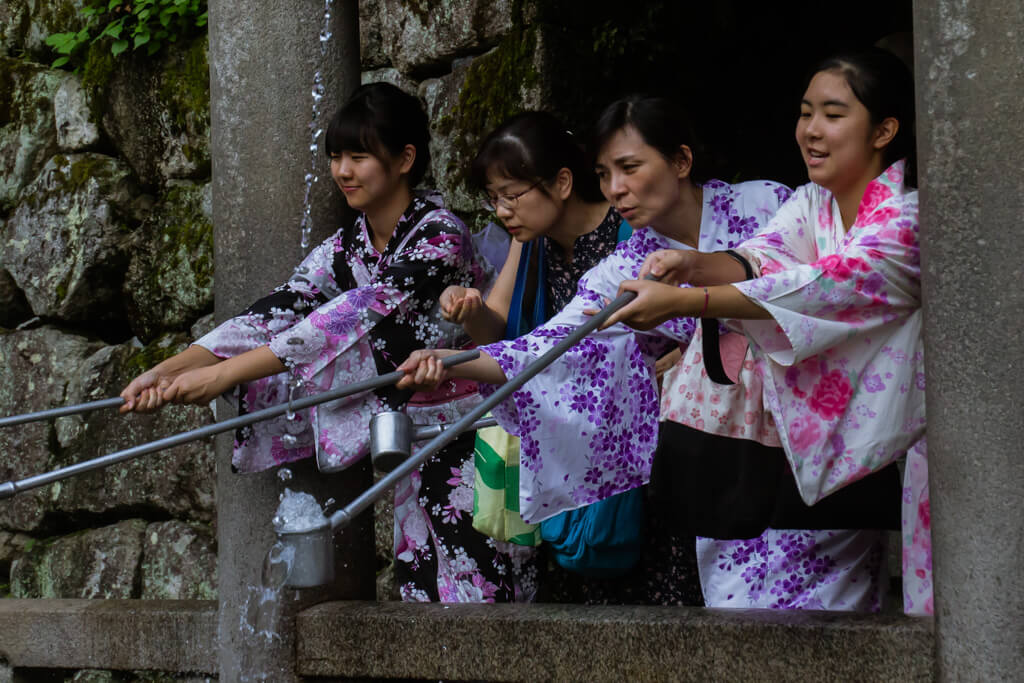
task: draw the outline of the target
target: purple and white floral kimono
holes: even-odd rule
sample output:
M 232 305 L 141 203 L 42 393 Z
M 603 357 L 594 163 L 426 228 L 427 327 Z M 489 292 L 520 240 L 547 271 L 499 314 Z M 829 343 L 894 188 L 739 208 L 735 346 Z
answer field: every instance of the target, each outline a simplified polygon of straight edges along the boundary
M 521 437 L 520 513 L 531 524 L 648 483 L 658 428 L 658 393 L 653 362 L 674 343 L 686 346 L 694 332 L 695 320 L 681 317 L 643 333 L 620 324 L 590 335 L 512 395 L 492 412 L 507 432 Z M 498 362 L 507 377 L 513 377 L 589 318 L 582 311 L 603 306 L 602 298 L 613 298 L 622 280 L 635 279 L 646 256 L 656 250 L 690 248 L 649 228 L 641 228 L 580 280 L 576 296 L 567 306 L 544 325 L 519 339 L 499 342 L 480 348 Z M 735 247 L 768 221 L 790 194 L 790 189 L 773 182 L 755 181 L 731 185 L 717 180 L 703 184 L 703 204 L 699 243 L 700 250 L 711 251 Z M 481 384 L 481 392 L 488 395 L 496 387 Z
M 291 390 L 298 396 L 323 392 L 393 371 L 415 349 L 461 346 L 462 328 L 443 322 L 438 311 L 439 294 L 449 285 L 483 287 L 491 272 L 478 257 L 465 224 L 442 206 L 438 195 L 417 195 L 401 217 L 383 253 L 375 250 L 364 214 L 349 228 L 340 230 L 308 254 L 287 283 L 196 342 L 223 359 L 267 345 L 289 370 L 242 386 L 237 393 L 240 414 L 287 402 Z M 508 558 L 471 527 L 472 496 L 465 496 L 465 481 L 472 482 L 472 440 L 456 442 L 411 475 L 396 489 L 395 546 L 398 576 L 409 578 L 401 589 L 404 598 L 461 601 L 512 599 L 517 575 Z M 365 457 L 369 449 L 369 421 L 378 411 L 399 409 L 409 400 L 408 413 L 416 424 L 453 422 L 480 400 L 473 384 L 453 382 L 431 396 L 413 395 L 390 387 L 357 395 L 244 428 L 236 435 L 233 464 L 241 472 L 255 472 L 316 454 L 322 471 L 340 470 Z
M 809 505 L 908 454 L 903 504 L 905 610 L 911 614 L 931 613 L 931 571 L 926 459 L 924 439 L 925 416 L 917 194 L 904 186 L 904 162 L 894 164 L 868 185 L 853 226 L 845 231 L 836 201 L 828 191 L 812 183 L 801 187 L 766 228 L 737 249 L 760 271 L 760 277 L 734 286 L 773 315 L 773 320 L 731 320 L 728 325 L 747 334 L 763 384 L 765 407 L 771 411 L 801 497 Z M 698 551 L 705 588 L 716 604 L 851 609 L 878 608 L 877 571 L 883 541 L 878 531 L 802 531 L 769 529 L 758 539 L 747 541 L 700 540 Z M 822 564 L 810 585 L 805 582 L 808 565 Z

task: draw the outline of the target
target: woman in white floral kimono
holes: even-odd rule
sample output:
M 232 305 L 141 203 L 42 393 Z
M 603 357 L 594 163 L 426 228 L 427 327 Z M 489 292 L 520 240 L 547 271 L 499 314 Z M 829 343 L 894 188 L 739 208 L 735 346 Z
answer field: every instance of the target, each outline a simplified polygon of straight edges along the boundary
M 637 276 L 646 256 L 659 249 L 727 249 L 738 244 L 768 222 L 792 191 L 768 180 L 729 184 L 715 179 L 702 183 L 692 180 L 694 158 L 691 139 L 681 112 L 662 98 L 635 96 L 611 104 L 598 120 L 597 168 L 603 194 L 633 226 L 643 226 L 580 279 L 574 298 L 545 324 L 522 337 L 481 347 L 482 358 L 445 371 L 435 359 L 449 352 L 417 352 L 400 367 L 411 372 L 407 385 L 430 387 L 449 376 L 477 379 L 485 395 L 521 371 L 587 319 L 586 311 L 613 294 L 622 280 Z M 641 487 L 647 483 L 658 433 L 655 364 L 671 347 L 687 345 L 696 326 L 692 317 L 668 321 L 654 332 L 638 334 L 620 324 L 586 338 L 493 410 L 502 427 L 521 438 L 520 513 L 527 522 L 537 522 Z M 679 534 L 648 514 L 645 531 L 649 539 L 635 569 L 619 579 L 579 579 L 585 601 L 654 604 L 701 604 L 691 534 Z
M 685 359 L 667 381 L 662 414 L 680 430 L 715 433 L 766 446 L 780 446 L 800 497 L 813 509 L 886 472 L 905 453 L 908 457 L 902 501 L 904 606 L 908 614 L 932 613 L 928 499 L 924 434 L 925 420 L 917 193 L 906 186 L 907 158 L 913 156 L 913 86 L 901 62 L 877 49 L 826 60 L 814 74 L 803 97 L 796 135 L 812 183 L 799 188 L 764 230 L 735 249 L 738 258 L 692 251 L 661 251 L 649 256 L 640 274 L 660 275 L 662 282 L 624 282 L 620 291 L 637 291 L 637 299 L 610 319 L 645 330 L 679 316 L 701 315 L 729 319 L 729 326 L 744 333 L 753 355 L 737 366 L 745 391 L 735 395 L 704 391 L 703 368 Z M 770 528 L 750 540 L 701 539 L 697 546 L 706 603 L 717 606 L 878 610 L 882 592 L 879 580 L 885 545 L 874 514 L 895 501 L 861 497 L 860 522 L 836 528 Z M 731 493 L 751 491 L 757 482 L 736 471 L 732 481 L 696 482 Z M 658 452 L 657 461 L 681 457 L 668 447 Z M 761 398 L 772 420 L 758 420 Z M 741 261 L 745 259 L 758 278 L 748 280 Z M 840 504 L 839 517 L 859 511 Z M 768 521 L 778 511 L 769 507 L 762 517 Z M 714 410 L 726 420 L 720 427 Z
M 417 99 L 386 83 L 362 86 L 332 119 L 325 140 L 333 177 L 351 207 L 361 212 L 354 224 L 340 230 L 307 255 L 288 282 L 238 316 L 228 320 L 183 352 L 133 380 L 121 395 L 128 401 L 122 411 L 150 411 L 169 401 L 203 404 L 234 388 L 240 414 L 287 402 L 292 390 L 296 396 L 326 391 L 395 370 L 395 364 L 417 348 L 458 345 L 461 330 L 441 319 L 436 302 L 442 290 L 450 285 L 485 287 L 486 275 L 464 223 L 444 208 L 438 195 L 413 192 L 429 165 L 427 117 Z M 473 438 L 471 432 L 447 447 L 397 487 L 395 495 L 395 541 L 396 577 L 403 600 L 473 602 L 510 601 L 523 592 L 532 593 L 532 576 L 521 576 L 521 561 L 472 528 Z M 361 394 L 241 429 L 236 438 L 233 465 L 241 472 L 253 472 L 316 455 L 321 469 L 334 472 L 367 455 L 369 420 L 375 413 L 404 407 L 417 424 L 451 422 L 480 401 L 473 383 L 453 383 L 433 395 L 413 394 L 391 387 Z

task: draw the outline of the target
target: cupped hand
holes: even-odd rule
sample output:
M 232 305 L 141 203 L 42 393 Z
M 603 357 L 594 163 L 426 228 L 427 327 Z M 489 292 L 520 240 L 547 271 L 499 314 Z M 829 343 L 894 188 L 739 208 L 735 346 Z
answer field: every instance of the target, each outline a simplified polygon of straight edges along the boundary
M 397 389 L 406 389 L 421 392 L 434 392 L 448 376 L 448 372 L 442 363 L 443 358 L 457 352 L 450 350 L 415 350 L 397 369 L 407 374 L 395 384 Z
M 475 288 L 467 288 L 459 286 L 449 286 L 442 293 L 440 299 L 440 305 L 442 317 L 451 322 L 461 324 L 477 315 L 484 305 L 481 292 Z
M 187 371 L 179 375 L 171 381 L 170 385 L 162 391 L 162 397 L 165 402 L 171 402 L 181 404 L 205 405 L 232 387 L 233 383 L 225 377 L 222 371 L 223 364 L 217 364 Z
M 666 249 L 653 252 L 646 257 L 641 267 L 639 275 L 641 280 L 648 275 L 652 275 L 661 282 L 668 285 L 677 285 L 690 282 L 693 278 L 696 262 L 696 251 L 688 250 Z

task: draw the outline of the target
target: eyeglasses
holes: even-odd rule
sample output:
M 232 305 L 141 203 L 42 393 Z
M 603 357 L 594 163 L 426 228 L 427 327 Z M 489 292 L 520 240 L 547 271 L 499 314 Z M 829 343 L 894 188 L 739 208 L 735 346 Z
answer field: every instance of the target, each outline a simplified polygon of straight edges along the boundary
M 545 179 L 540 179 L 524 191 L 514 194 L 506 194 L 491 196 L 486 194 L 481 200 L 481 206 L 486 210 L 492 212 L 496 212 L 499 206 L 509 210 L 514 210 L 517 206 L 519 198 L 530 192 L 544 182 Z

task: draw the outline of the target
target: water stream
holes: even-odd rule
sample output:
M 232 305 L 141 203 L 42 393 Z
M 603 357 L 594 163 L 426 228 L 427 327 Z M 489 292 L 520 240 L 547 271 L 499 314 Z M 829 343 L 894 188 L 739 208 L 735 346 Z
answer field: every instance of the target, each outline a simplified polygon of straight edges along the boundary
M 310 158 L 310 170 L 304 177 L 305 182 L 303 212 L 300 224 L 301 230 L 301 248 L 304 255 L 309 250 L 312 225 L 312 193 L 314 184 L 318 182 L 319 178 L 316 172 L 318 151 L 323 130 L 321 122 L 321 103 L 325 94 L 322 71 L 319 67 L 315 72 L 311 91 L 312 101 L 312 112 L 309 126 L 310 138 L 309 146 Z M 324 0 L 324 10 L 319 35 L 321 67 L 326 56 L 328 45 L 333 34 L 330 30 L 331 8 L 334 0 Z

